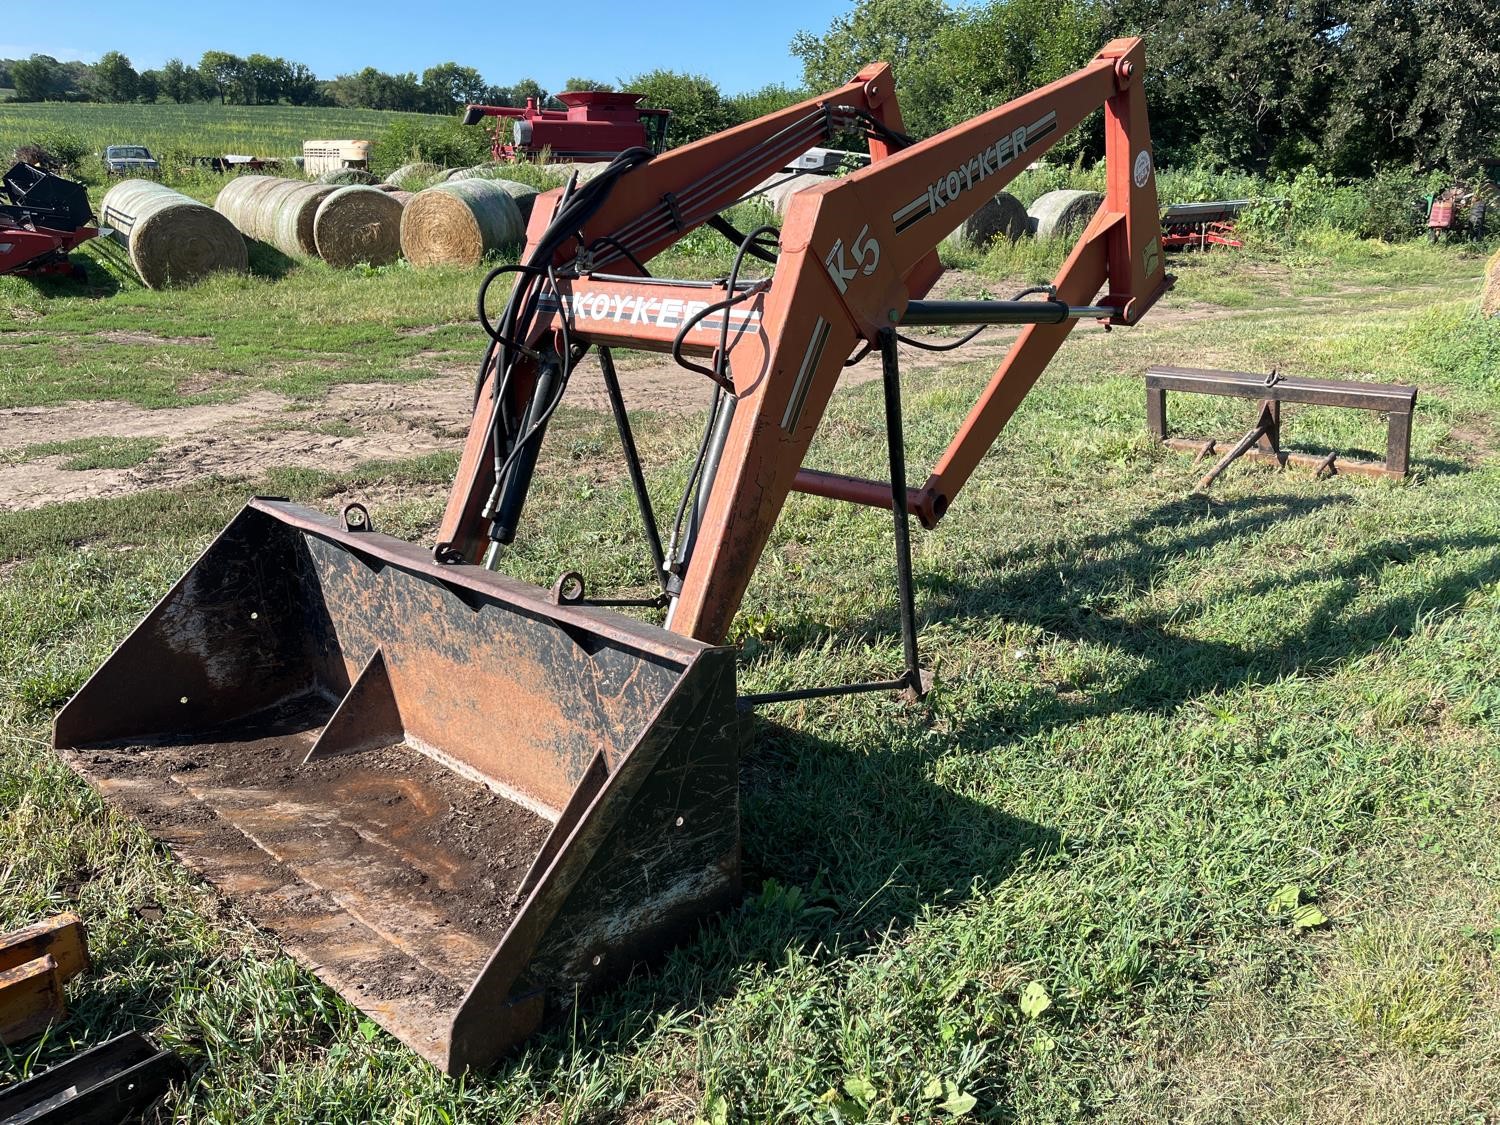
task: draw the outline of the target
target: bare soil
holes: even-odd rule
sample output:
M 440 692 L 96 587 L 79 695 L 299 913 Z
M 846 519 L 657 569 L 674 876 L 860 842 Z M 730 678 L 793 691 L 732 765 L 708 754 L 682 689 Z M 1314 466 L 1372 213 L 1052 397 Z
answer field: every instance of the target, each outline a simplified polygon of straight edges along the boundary
M 123 805 L 262 926 L 305 943 L 328 927 L 313 918 L 336 916 L 352 936 L 343 952 L 319 950 L 317 962 L 342 978 L 356 978 L 367 994 L 391 999 L 410 994 L 424 977 L 437 976 L 446 1000 L 453 1001 L 478 973 L 519 908 L 518 889 L 551 828 L 547 820 L 403 745 L 303 762 L 324 716 L 302 709 L 228 737 L 230 732 L 205 733 L 203 742 L 72 751 L 69 761 L 116 803 Z
M 0 410 L 0 510 L 31 509 L 49 504 L 182 486 L 207 477 L 251 478 L 274 466 L 343 471 L 370 460 L 397 460 L 460 447 L 469 422 L 477 357 L 450 350 L 431 350 L 414 357 L 406 366 L 431 372 L 432 377 L 413 383 L 353 383 L 336 385 L 314 406 L 262 390 L 230 403 L 151 409 L 110 401 Z M 616 358 L 630 409 L 693 413 L 705 408 L 709 394 L 708 380 L 656 354 L 621 352 Z M 30 446 L 76 438 L 161 438 L 162 445 L 146 462 L 129 468 L 68 470 L 64 454 L 21 460 L 16 454 Z M 979 360 L 998 361 L 1015 337 L 1015 330 L 995 329 L 985 332 L 955 355 L 907 349 L 905 363 L 915 369 Z M 586 362 L 569 387 L 566 406 L 607 412 L 609 402 L 593 365 Z M 1153 309 L 1149 324 L 1180 323 L 1225 315 L 1222 309 L 1195 306 Z M 981 287 L 973 277 L 956 271 L 946 276 L 934 295 L 974 295 Z M 879 378 L 879 365 L 873 357 L 845 372 L 839 386 L 846 388 Z M 116 332 L 113 336 L 170 347 L 187 340 Z M 1079 331 L 1100 331 L 1100 326 L 1087 322 Z M 990 292 L 1008 291 L 1004 285 L 989 284 Z M 943 331 L 930 336 L 935 341 L 950 337 Z

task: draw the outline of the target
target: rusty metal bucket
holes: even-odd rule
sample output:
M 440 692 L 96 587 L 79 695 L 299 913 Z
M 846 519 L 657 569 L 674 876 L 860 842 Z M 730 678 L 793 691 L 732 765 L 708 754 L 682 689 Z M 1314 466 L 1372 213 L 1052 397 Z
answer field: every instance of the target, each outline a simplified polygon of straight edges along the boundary
M 547 593 L 478 567 L 439 564 L 418 547 L 274 499 L 252 501 L 57 716 L 53 742 L 69 764 L 203 875 L 312 971 L 442 1070 L 454 1072 L 490 1063 L 583 991 L 602 985 L 663 948 L 704 914 L 733 902 L 739 894 L 738 744 L 733 655 L 602 609 L 553 604 Z

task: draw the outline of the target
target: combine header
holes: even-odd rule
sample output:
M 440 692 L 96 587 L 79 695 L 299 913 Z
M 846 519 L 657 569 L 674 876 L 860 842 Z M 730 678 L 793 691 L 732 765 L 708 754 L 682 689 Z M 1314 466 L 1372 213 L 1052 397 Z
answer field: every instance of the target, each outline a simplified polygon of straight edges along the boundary
M 934 527 L 1078 320 L 1134 325 L 1166 288 L 1139 40 L 1118 40 L 1078 72 L 919 143 L 905 135 L 889 66 L 872 65 L 843 87 L 662 155 L 630 148 L 587 184 L 572 183 L 537 199 L 522 261 L 493 270 L 480 293 L 486 349 L 470 432 L 436 546 L 425 550 L 377 533 L 358 504 L 337 521 L 277 499 L 254 499 L 56 718 L 55 743 L 71 764 L 266 927 L 302 962 L 443 1070 L 485 1066 L 584 991 L 607 984 L 739 895 L 738 755 L 747 707 L 780 699 L 888 689 L 923 694 L 908 545 L 909 516 Z M 753 697 L 736 695 L 735 652 L 722 643 L 785 500 L 793 489 L 886 510 L 891 519 L 906 662 L 887 679 Z M 542 591 L 495 572 L 517 532 L 546 425 L 588 351 L 597 351 L 644 530 L 644 558 L 658 591 L 649 598 L 592 597 L 572 570 Z M 940 240 L 1098 107 L 1104 108 L 1109 185 L 1103 202 L 1052 283 L 1005 301 L 930 301 Z M 908 488 L 902 437 L 898 349 L 912 325 L 1021 325 L 1018 338 L 925 482 Z M 618 346 L 669 353 L 703 377 L 709 413 L 688 488 L 667 528 L 651 506 L 610 351 Z M 883 366 L 889 474 L 863 480 L 805 468 L 803 460 L 843 369 L 871 354 Z M 795 194 L 782 228 L 737 232 L 720 214 L 802 153 L 853 131 L 868 138 L 870 165 Z M 650 277 L 644 264 L 704 223 L 739 246 L 729 276 L 707 282 Z M 513 278 L 503 313 L 485 312 L 484 290 Z M 616 613 L 629 605 L 664 610 L 661 626 Z M 774 267 L 752 278 L 751 258 Z
M 92 224 L 94 217 L 83 185 L 19 162 L 0 178 L 0 199 L 9 198 L 9 203 L 0 202 L 0 275 L 9 274 L 82 276 L 82 269 L 69 262 L 68 253 L 100 232 Z

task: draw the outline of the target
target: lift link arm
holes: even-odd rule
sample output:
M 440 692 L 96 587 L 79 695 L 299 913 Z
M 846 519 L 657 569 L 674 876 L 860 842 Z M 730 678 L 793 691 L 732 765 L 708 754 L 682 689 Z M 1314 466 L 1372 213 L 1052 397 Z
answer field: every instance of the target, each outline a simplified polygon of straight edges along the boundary
M 657 156 L 618 180 L 603 205 L 580 232 L 573 250 L 560 252 L 554 264 L 562 271 L 584 269 L 606 275 L 639 276 L 638 267 L 737 201 L 811 147 L 821 144 L 846 127 L 863 128 L 861 113 L 878 125 L 869 142 L 873 161 L 888 158 L 894 147 L 878 133 L 900 134 L 904 129 L 889 64 L 877 63 L 864 68 L 851 82 L 824 94 Z M 486 373 L 440 530 L 437 552 L 440 557 L 478 561 L 488 544 L 481 510 L 495 483 L 489 438 L 500 413 L 517 418 L 534 383 L 534 372 L 522 363 L 503 401 L 494 395 L 497 373 L 492 366 Z M 537 197 L 528 226 L 526 260 L 562 204 L 565 190 L 560 188 Z M 557 327 L 543 317 L 526 344 L 534 347 Z M 925 265 L 928 286 L 942 273 L 934 252 Z M 568 260 L 578 245 L 600 247 L 582 260 Z M 650 300 L 671 299 L 653 290 Z
M 788 209 L 778 269 L 764 303 L 760 337 L 742 339 L 730 355 L 738 405 L 670 628 L 702 641 L 723 639 L 798 471 L 847 356 L 884 328 L 902 323 L 910 302 L 926 290 L 923 262 L 941 240 L 1033 160 L 1102 104 L 1106 113 L 1107 197 L 1056 279 L 1058 303 L 1079 307 L 1104 288 L 1111 323 L 1134 324 L 1166 287 L 1143 91 L 1144 51 L 1140 40 L 1116 40 L 1080 71 L 837 181 L 797 193 Z M 929 527 L 937 522 L 1070 330 L 1074 317 L 1025 329 L 928 481 L 912 498 L 911 508 Z M 860 503 L 889 504 L 889 484 L 818 475 L 801 480 L 812 491 Z
M 887 66 L 874 65 L 842 89 L 668 154 L 619 177 L 601 207 L 558 257 L 555 284 L 525 343 L 543 351 L 566 325 L 572 342 L 667 350 L 680 332 L 683 354 L 713 356 L 723 328 L 732 389 L 716 426 L 724 436 L 703 468 L 689 551 L 674 568 L 680 583 L 667 628 L 710 644 L 722 641 L 791 489 L 885 508 L 891 483 L 802 470 L 802 461 L 848 356 L 905 323 L 1022 323 L 1026 326 L 924 486 L 908 489 L 908 511 L 932 527 L 942 516 L 1080 316 L 1133 325 L 1166 288 L 1142 78 L 1144 46 L 1135 39 L 1112 41 L 1093 61 L 1071 75 L 919 143 L 902 148 L 888 142 L 901 125 Z M 1054 281 L 1055 300 L 958 304 L 921 302 L 940 272 L 937 243 L 1101 105 L 1105 116 L 1107 183 L 1106 197 Z M 669 282 L 641 277 L 637 266 L 724 207 L 832 129 L 831 114 L 878 121 L 868 168 L 793 195 L 787 211 L 775 275 L 729 309 L 695 322 L 692 315 L 731 295 L 725 283 Z M 488 541 L 484 504 L 494 480 L 489 436 L 498 414 L 517 418 L 531 390 L 532 374 L 521 361 L 505 396 L 482 393 L 439 540 L 452 556 L 476 560 Z M 528 233 L 533 247 L 542 239 L 562 194 L 541 198 Z

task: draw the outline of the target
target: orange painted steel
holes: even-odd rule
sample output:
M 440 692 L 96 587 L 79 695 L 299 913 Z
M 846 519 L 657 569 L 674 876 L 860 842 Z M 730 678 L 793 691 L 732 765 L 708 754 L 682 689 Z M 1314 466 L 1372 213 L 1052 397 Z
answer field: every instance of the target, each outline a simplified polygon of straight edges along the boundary
M 884 329 L 901 324 L 909 302 L 925 295 L 941 272 L 934 250 L 943 238 L 1094 110 L 1104 108 L 1107 181 L 1105 199 L 1055 279 L 1056 300 L 1071 306 L 1105 305 L 1111 324 L 1133 325 L 1167 287 L 1142 79 L 1146 59 L 1140 39 L 1114 40 L 1084 68 L 1007 104 L 904 149 L 872 133 L 872 162 L 862 170 L 797 193 L 787 208 L 775 273 L 755 294 L 683 333 L 684 354 L 714 355 L 724 314 L 731 318 L 727 365 L 736 408 L 668 629 L 713 644 L 723 639 L 789 491 L 795 489 L 870 505 L 889 506 L 889 485 L 802 469 L 803 459 L 847 359 Z M 672 152 L 620 177 L 604 205 L 581 233 L 580 243 L 636 231 L 631 257 L 607 250 L 601 265 L 570 248 L 558 253 L 557 297 L 543 306 L 526 344 L 535 346 L 568 328 L 574 341 L 666 351 L 694 313 L 731 296 L 724 283 L 706 286 L 638 279 L 636 267 L 683 235 L 697 217 L 736 200 L 786 159 L 774 144 L 752 161 L 735 158 L 782 135 L 789 152 L 803 134 L 786 132 L 815 111 L 836 115 L 864 110 L 890 131 L 902 127 L 888 66 L 873 66 L 836 91 Z M 909 509 L 929 528 L 938 522 L 1067 336 L 1074 320 L 1026 326 L 924 485 L 911 490 Z M 440 533 L 440 546 L 472 560 L 485 546 L 480 506 L 494 484 L 488 444 L 496 413 L 529 394 L 534 376 L 525 369 L 509 385 L 510 403 L 483 393 Z M 561 189 L 540 199 L 531 219 L 528 248 L 537 245 L 562 199 Z M 709 199 L 691 201 L 692 185 L 717 169 L 737 167 Z M 665 202 L 678 224 L 653 220 Z
M 936 524 L 1079 316 L 1133 324 L 1165 287 L 1138 40 L 1120 40 L 1073 75 L 920 143 L 907 143 L 885 64 L 826 95 L 667 154 L 624 153 L 592 184 L 539 198 L 516 288 L 492 340 L 460 468 L 434 554 L 376 532 L 363 505 L 347 505 L 342 522 L 270 497 L 251 501 L 55 718 L 53 745 L 116 806 L 131 812 L 332 986 L 437 1066 L 453 1073 L 487 1065 L 589 991 L 606 986 L 740 896 L 740 706 L 853 691 L 928 689 L 918 658 L 909 548 L 896 327 L 961 322 L 1028 323 L 928 481 L 906 493 L 908 511 Z M 603 370 L 664 597 L 676 597 L 665 629 L 566 596 L 567 574 L 550 594 L 473 564 L 513 532 L 544 425 L 582 353 L 593 345 L 677 351 L 720 384 L 695 477 L 706 483 L 663 551 L 609 355 Z M 795 488 L 892 510 L 906 669 L 901 678 L 743 697 L 735 689 L 735 651 L 720 645 L 789 492 Z M 1105 109 L 1108 193 L 1055 281 L 1055 300 L 965 303 L 922 301 L 941 271 L 934 249 L 943 237 L 1098 106 Z M 673 282 L 644 276 L 644 262 L 740 198 L 803 151 L 852 126 L 869 131 L 872 164 L 792 197 L 773 275 L 759 281 Z M 881 356 L 890 478 L 885 482 L 820 473 L 801 464 L 849 358 L 872 346 Z

